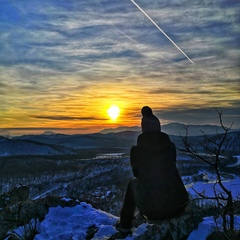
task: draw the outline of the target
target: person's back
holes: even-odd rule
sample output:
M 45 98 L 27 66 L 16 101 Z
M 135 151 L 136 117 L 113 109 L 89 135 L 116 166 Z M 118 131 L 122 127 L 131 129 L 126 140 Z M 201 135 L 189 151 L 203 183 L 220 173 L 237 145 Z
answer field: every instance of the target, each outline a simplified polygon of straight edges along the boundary
M 176 165 L 176 149 L 174 144 L 170 140 L 167 134 L 160 132 L 150 132 L 139 135 L 137 145 L 131 149 L 131 164 L 133 168 L 133 171 L 138 183 L 137 194 L 138 203 L 137 205 L 140 211 L 149 218 L 154 219 L 162 219 L 173 216 L 179 212 L 184 210 L 188 202 L 188 195 L 177 170 Z

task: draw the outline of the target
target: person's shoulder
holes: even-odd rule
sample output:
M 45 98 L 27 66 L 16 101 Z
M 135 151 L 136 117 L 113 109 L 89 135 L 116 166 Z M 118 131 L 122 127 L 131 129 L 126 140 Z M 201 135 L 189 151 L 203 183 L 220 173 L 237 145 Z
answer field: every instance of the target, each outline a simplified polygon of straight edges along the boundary
M 160 132 L 160 131 L 158 132 L 145 132 L 140 134 L 137 139 L 137 144 L 138 146 L 149 145 L 161 144 L 162 146 L 165 145 L 172 145 L 172 143 L 168 134 L 164 132 Z
M 139 135 L 138 138 L 142 138 L 155 137 L 160 137 L 169 138 L 168 134 L 164 132 L 160 131 L 151 131 L 149 132 L 144 132 Z
M 138 137 L 137 141 L 138 143 L 144 141 L 144 142 L 146 141 L 153 142 L 157 142 L 161 141 L 165 139 L 165 141 L 169 139 L 169 137 L 166 133 L 158 131 L 154 131 L 150 132 L 147 132 L 141 133 Z
M 160 132 L 160 135 L 161 137 L 170 139 L 168 134 L 164 132 Z
M 151 118 L 158 121 L 160 120 L 154 115 L 152 115 Z
M 157 135 L 161 132 L 145 132 L 141 133 L 138 137 L 138 139 L 147 138 L 151 137 L 152 136 Z

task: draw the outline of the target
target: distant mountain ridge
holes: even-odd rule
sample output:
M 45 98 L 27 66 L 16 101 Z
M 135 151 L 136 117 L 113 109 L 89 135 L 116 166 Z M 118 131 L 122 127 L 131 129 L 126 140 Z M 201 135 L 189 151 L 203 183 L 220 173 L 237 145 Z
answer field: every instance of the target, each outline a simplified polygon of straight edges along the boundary
M 191 136 L 197 136 L 202 135 L 202 131 L 207 134 L 209 135 L 218 133 L 219 134 L 223 133 L 224 132 L 221 126 L 211 125 L 208 124 L 204 125 L 188 125 L 180 123 L 168 123 L 170 124 L 162 125 L 162 131 L 170 135 L 182 135 L 182 136 L 186 134 L 186 129 L 188 129 L 188 135 Z M 124 131 L 136 131 L 140 133 L 141 132 L 141 128 L 137 126 L 133 126 L 135 127 L 122 127 L 103 129 L 105 130 L 103 130 L 99 132 L 103 134 L 112 133 L 116 133 Z M 231 131 L 236 131 L 234 130 L 233 130 Z
M 110 128 L 104 129 L 99 132 L 99 133 L 104 134 L 110 133 L 114 133 L 126 131 L 141 131 L 141 128 L 137 126 L 132 126 L 134 127 L 124 127 Z
M 182 135 L 182 136 L 186 135 L 186 130 L 188 131 L 188 135 L 191 136 L 198 136 L 202 135 L 202 132 L 206 133 L 208 135 L 216 134 L 216 133 L 220 134 L 225 132 L 224 131 L 221 126 L 211 125 L 207 124 L 203 125 L 188 125 L 180 123 L 170 123 L 162 126 L 162 131 L 163 131 L 170 135 Z
M 45 155 L 55 155 L 76 154 L 76 151 L 83 149 L 107 149 L 113 151 L 118 148 L 121 149 L 129 149 L 136 144 L 137 137 L 141 133 L 141 129 L 138 127 L 119 127 L 121 128 L 110 129 L 106 129 L 98 133 L 88 134 L 78 134 L 72 135 L 60 134 L 52 132 L 49 132 L 38 135 L 26 135 L 14 137 L 10 139 L 0 136 L 0 156 Z M 203 135 L 202 131 L 209 136 L 223 133 L 223 129 L 219 126 L 207 125 L 186 125 L 178 123 L 172 123 L 162 126 L 162 131 L 168 134 L 177 147 L 182 146 L 182 141 L 180 136 L 185 136 L 187 128 L 188 130 L 188 135 L 194 144 L 198 144 L 203 139 Z M 240 151 L 240 131 L 238 130 L 229 144 L 229 151 L 233 150 Z M 233 129 L 230 133 L 234 133 Z

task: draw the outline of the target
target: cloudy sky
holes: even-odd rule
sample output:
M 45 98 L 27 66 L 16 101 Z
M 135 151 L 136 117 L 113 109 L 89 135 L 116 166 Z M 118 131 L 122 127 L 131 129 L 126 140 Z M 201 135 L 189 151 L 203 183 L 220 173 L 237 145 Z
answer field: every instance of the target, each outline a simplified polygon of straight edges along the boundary
M 234 128 L 240 128 L 240 2 L 235 0 L 136 0 L 136 2 L 153 20 L 184 52 L 194 63 L 193 65 L 157 28 L 130 0 L 46 0 L 0 0 L 0 132 L 10 128 L 36 129 L 77 128 L 78 133 L 95 132 L 102 129 L 123 126 L 139 126 L 141 118 L 140 111 L 142 106 L 149 105 L 162 123 L 177 122 L 189 124 L 219 124 L 217 110 L 223 112 L 224 123 L 228 126 L 234 121 Z M 120 106 L 120 116 L 114 121 L 110 120 L 106 110 L 113 104 Z

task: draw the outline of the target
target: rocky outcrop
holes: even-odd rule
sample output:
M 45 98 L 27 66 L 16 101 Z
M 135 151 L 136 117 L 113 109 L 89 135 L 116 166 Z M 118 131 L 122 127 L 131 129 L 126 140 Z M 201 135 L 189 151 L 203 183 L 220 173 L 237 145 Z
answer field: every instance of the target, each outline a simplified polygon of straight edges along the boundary
M 0 208 L 3 208 L 8 205 L 11 205 L 18 202 L 25 201 L 29 199 L 29 187 L 23 185 L 19 185 L 8 192 L 1 195 L 0 196 Z
M 49 207 L 53 207 L 60 206 L 64 207 L 67 206 L 71 207 L 75 206 L 79 204 L 79 200 L 70 199 L 66 199 L 61 197 L 46 197 L 46 198 L 33 201 L 28 201 L 20 202 L 14 203 L 16 204 L 6 206 L 0 213 L 0 239 L 4 239 L 7 235 L 7 231 L 15 229 L 19 226 L 25 225 L 25 224 L 30 222 L 31 219 L 36 219 L 43 220 L 45 216 L 48 212 Z
M 71 199 L 59 197 L 49 197 L 51 196 L 45 198 L 31 201 L 30 200 L 16 203 L 12 205 L 6 206 L 0 213 L 0 239 L 6 239 L 8 232 L 28 223 L 33 219 L 37 219 L 40 221 L 44 220 L 46 214 L 47 214 L 50 207 L 55 207 L 59 206 L 64 207 L 73 207 L 81 203 L 78 199 Z M 200 211 L 192 211 L 191 209 L 187 209 L 184 213 L 177 217 L 159 222 L 151 223 L 147 224 L 147 231 L 135 238 L 137 240 L 143 240 L 147 239 L 151 240 L 174 240 L 185 239 L 198 225 L 202 220 L 204 212 Z M 134 224 L 136 228 L 143 223 L 147 222 L 140 214 Z M 94 229 L 89 229 L 88 235 L 88 239 L 92 239 L 92 238 L 98 229 L 92 228 Z
M 149 224 L 147 227 L 147 231 L 141 235 L 135 238 L 137 240 L 157 240 L 155 239 L 162 240 L 175 240 L 186 239 L 189 235 L 198 225 L 202 220 L 202 216 L 194 214 L 190 211 L 186 211 L 181 215 L 177 217 L 167 220 L 162 221 L 157 223 Z

